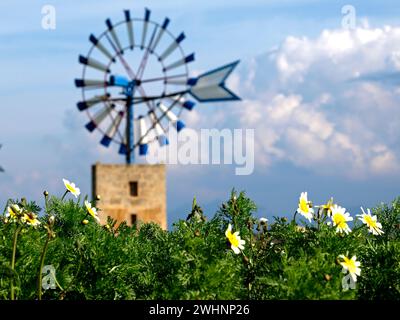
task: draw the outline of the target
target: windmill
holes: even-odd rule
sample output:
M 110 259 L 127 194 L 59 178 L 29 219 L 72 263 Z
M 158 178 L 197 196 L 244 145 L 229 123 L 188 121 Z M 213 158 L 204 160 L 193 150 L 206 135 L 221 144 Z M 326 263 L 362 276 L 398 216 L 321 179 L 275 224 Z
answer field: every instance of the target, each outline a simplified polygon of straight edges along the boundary
M 161 24 L 151 20 L 151 11 L 146 7 L 143 18 L 132 18 L 130 10 L 124 10 L 124 19 L 114 24 L 109 18 L 105 20 L 106 29 L 98 36 L 91 34 L 89 38 L 91 46 L 87 54 L 79 56 L 79 63 L 83 65 L 82 77 L 75 79 L 75 85 L 81 90 L 82 98 L 77 104 L 79 111 L 87 113 L 89 120 L 84 127 L 91 132 L 97 131 L 101 133 L 100 143 L 107 148 L 113 143 L 117 144 L 120 154 L 125 156 L 126 164 L 129 165 L 135 162 L 135 154 L 144 155 L 148 153 L 150 144 L 158 143 L 160 147 L 169 145 L 168 132 L 172 127 L 179 132 L 186 126 L 181 118 L 182 112 L 192 110 L 197 102 L 215 102 L 241 100 L 238 96 L 226 87 L 226 80 L 239 61 L 234 62 L 212 70 L 195 77 L 189 77 L 189 66 L 195 59 L 194 53 L 186 54 L 181 46 L 186 36 L 183 31 L 176 36 L 169 30 L 170 18 L 165 18 Z M 124 165 L 117 173 L 109 168 L 93 167 L 93 189 L 110 195 L 115 204 L 118 192 L 127 194 L 126 190 L 112 190 L 110 181 L 101 180 L 104 174 L 100 174 L 99 170 L 106 170 L 109 177 L 114 176 L 117 184 L 131 174 L 134 178 L 129 178 L 129 192 L 133 197 L 138 196 L 137 181 L 130 181 L 136 177 L 133 172 L 138 165 L 132 165 L 130 173 L 120 171 L 129 168 Z M 143 194 L 154 193 L 163 195 L 165 188 L 139 193 Z M 129 200 L 119 198 L 119 203 L 134 203 Z M 156 174 L 160 180 L 165 179 L 162 171 Z M 131 222 L 136 221 L 136 215 L 131 213 Z M 123 210 L 114 204 L 111 210 Z M 165 207 L 161 200 L 159 207 Z M 108 202 L 102 197 L 102 203 Z M 149 168 L 140 167 L 142 171 Z
M 125 19 L 115 24 L 109 19 L 105 21 L 107 29 L 97 37 L 91 34 L 89 40 L 92 45 L 86 56 L 79 56 L 79 61 L 83 66 L 82 77 L 75 80 L 75 85 L 82 90 L 82 99 L 77 105 L 78 109 L 87 113 L 89 120 L 85 127 L 91 132 L 98 130 L 102 135 L 100 143 L 107 148 L 113 141 L 119 145 L 119 153 L 126 156 L 126 163 L 130 164 L 134 161 L 135 150 L 139 149 L 139 155 L 147 154 L 149 144 L 156 141 L 162 146 L 168 145 L 167 132 L 170 123 L 179 131 L 186 127 L 180 117 L 183 110 L 191 111 L 195 104 L 190 98 L 200 102 L 211 102 L 239 100 L 238 96 L 225 87 L 225 81 L 239 61 L 231 63 L 203 74 L 195 78 L 189 78 L 188 65 L 195 60 L 194 52 L 186 56 L 181 45 L 186 36 L 183 32 L 175 37 L 168 29 L 171 20 L 166 17 L 162 24 L 150 20 L 151 13 L 150 9 L 145 9 L 144 17 L 140 19 L 132 18 L 129 10 L 124 11 Z

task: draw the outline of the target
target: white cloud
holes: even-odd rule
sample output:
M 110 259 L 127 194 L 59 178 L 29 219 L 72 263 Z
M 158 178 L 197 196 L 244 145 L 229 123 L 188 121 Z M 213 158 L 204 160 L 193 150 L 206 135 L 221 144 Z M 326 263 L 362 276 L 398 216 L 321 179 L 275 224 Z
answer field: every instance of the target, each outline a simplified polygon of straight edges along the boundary
M 355 178 L 364 178 L 373 175 L 400 174 L 400 140 L 400 101 L 399 90 L 377 78 L 372 81 L 365 81 L 370 74 L 391 74 L 400 68 L 400 28 L 388 27 L 371 29 L 367 25 L 353 30 L 324 30 L 316 39 L 289 37 L 277 48 L 252 60 L 242 67 L 241 82 L 241 93 L 244 100 L 240 105 L 234 106 L 234 118 L 241 119 L 235 124 L 256 129 L 256 161 L 265 167 L 284 159 L 317 173 L 340 175 Z M 237 78 L 233 83 L 237 86 Z M 232 116 L 228 121 L 232 124 Z

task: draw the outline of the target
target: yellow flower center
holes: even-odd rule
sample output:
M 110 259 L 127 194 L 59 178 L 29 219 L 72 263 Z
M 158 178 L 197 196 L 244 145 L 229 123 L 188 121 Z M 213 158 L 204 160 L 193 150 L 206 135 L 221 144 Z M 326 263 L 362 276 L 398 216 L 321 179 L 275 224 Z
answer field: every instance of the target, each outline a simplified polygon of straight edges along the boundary
M 308 203 L 305 199 L 301 198 L 303 199 L 300 199 L 300 203 L 299 206 L 301 211 L 307 213 L 309 212 L 309 207 Z
M 347 224 L 344 215 L 340 214 L 341 213 L 336 213 L 333 217 L 333 221 L 335 225 L 342 229 L 346 228 Z
M 367 215 L 365 215 L 364 218 L 365 221 L 368 226 L 375 229 L 377 227 L 376 225 L 376 221 L 373 220 L 371 216 Z
M 87 209 L 88 209 L 89 214 L 93 216 L 94 217 L 95 216 L 95 212 L 94 212 L 93 208 L 88 207 Z
M 36 221 L 36 215 L 32 213 L 27 213 L 25 216 L 26 221 L 30 223 L 30 224 L 34 224 Z
M 344 264 L 348 269 L 350 273 L 354 273 L 356 272 L 356 268 L 357 268 L 355 264 L 355 261 L 346 257 L 344 257 L 344 262 L 343 262 Z
M 67 191 L 68 189 L 71 193 L 75 194 L 73 193 L 76 193 L 76 189 L 71 186 L 70 184 L 66 184 L 66 185 Z
M 94 206 L 93 208 L 90 204 L 91 203 L 85 203 L 86 208 L 89 214 L 94 218 L 98 217 L 97 216 L 97 212 Z
M 233 232 L 228 231 L 227 237 L 229 241 L 234 247 L 238 247 L 239 245 L 239 240 L 237 236 L 232 233 Z
M 13 211 L 10 207 L 8 210 L 11 218 L 16 218 L 16 213 L 14 211 L 14 209 Z

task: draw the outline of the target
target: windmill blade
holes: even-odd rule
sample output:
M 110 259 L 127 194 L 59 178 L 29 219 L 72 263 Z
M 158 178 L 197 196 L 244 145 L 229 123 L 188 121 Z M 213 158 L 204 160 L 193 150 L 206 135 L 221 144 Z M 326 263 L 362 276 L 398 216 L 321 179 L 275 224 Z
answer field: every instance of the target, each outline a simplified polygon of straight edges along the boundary
M 147 136 L 148 130 L 147 125 L 144 117 L 143 116 L 139 116 L 138 118 L 139 126 L 139 154 L 142 155 L 146 155 L 148 152 L 148 142 L 149 144 L 148 138 L 148 134 Z
M 127 145 L 127 139 L 126 135 L 123 135 L 122 139 L 122 143 L 121 141 L 118 153 L 122 155 L 126 155 L 128 150 Z M 125 130 L 126 132 L 126 127 Z
M 159 142 L 160 146 L 168 145 L 170 143 L 169 142 L 165 134 L 165 132 L 163 128 L 161 127 L 160 122 L 155 113 L 153 112 L 155 111 L 150 111 L 149 110 L 148 115 L 152 123 L 152 126 L 156 132 L 156 135 Z
M 122 155 L 126 155 L 127 153 L 127 148 L 126 144 L 122 143 L 121 142 L 120 147 L 118 153 Z
M 152 35 L 147 46 L 141 62 L 139 66 L 138 70 L 136 74 L 139 79 L 141 79 L 143 75 L 144 70 L 148 60 L 149 55 L 151 51 L 151 47 L 157 31 L 158 26 L 156 23 L 154 26 L 154 31 L 153 29 Z
M 155 25 L 153 30 L 152 35 L 150 38 L 149 43 L 147 47 L 149 52 L 152 52 L 151 48 L 152 48 L 154 41 L 155 37 L 157 33 L 158 26 L 156 25 Z
M 141 48 L 143 51 L 147 33 L 148 27 L 151 11 L 147 8 L 145 8 L 145 13 L 143 29 L 142 37 L 141 42 Z
M 195 57 L 193 52 L 192 54 L 188 55 L 188 56 L 177 61 L 168 66 L 163 69 L 164 72 L 181 66 L 187 63 L 189 63 L 195 60 Z
M 160 55 L 159 60 L 162 61 L 166 59 L 179 45 L 185 38 L 185 34 L 182 32 L 175 40 L 175 41 L 171 43 L 167 49 Z
M 82 64 L 89 66 L 98 70 L 103 71 L 109 73 L 110 71 L 110 69 L 105 65 L 98 61 L 94 59 L 89 57 L 85 57 L 81 55 L 79 57 L 79 62 Z
M 120 111 L 108 128 L 105 135 L 103 137 L 100 142 L 103 146 L 107 147 L 109 146 L 119 127 L 121 122 L 124 115 L 125 114 L 121 111 Z
M 194 106 L 195 106 L 195 102 L 194 102 L 190 100 L 185 100 L 185 98 L 183 97 L 181 97 L 174 99 L 171 98 L 169 99 L 173 101 L 182 107 L 190 111 L 193 110 Z
M 135 44 L 134 39 L 133 22 L 130 15 L 130 11 L 128 10 L 124 10 L 125 18 L 127 25 L 127 27 L 129 42 L 131 50 L 133 50 Z
M 115 29 L 110 19 L 107 19 L 106 22 L 106 24 L 113 40 L 117 47 L 119 51 L 118 53 L 119 53 L 123 54 L 123 50 L 119 39 L 115 31 Z
M 81 87 L 98 88 L 105 87 L 109 84 L 108 83 L 102 80 L 84 79 L 75 79 L 75 84 L 77 88 Z
M 98 126 L 107 116 L 112 110 L 114 107 L 114 105 L 109 106 L 107 105 L 94 115 L 93 119 L 85 125 L 86 129 L 91 132 L 93 132 Z
M 169 108 L 162 103 L 158 103 L 157 105 L 162 112 L 164 114 L 165 114 L 168 119 L 176 128 L 178 132 L 182 130 L 185 126 L 185 124 L 180 120 L 178 118 Z
M 105 94 L 107 95 L 98 95 L 85 101 L 78 102 L 77 105 L 78 109 L 81 111 L 85 110 L 101 102 L 107 101 L 110 97 L 110 94 Z
M 194 79 L 190 79 L 188 83 L 193 86 L 192 87 L 189 92 L 196 99 L 201 102 L 229 101 L 234 100 L 240 100 L 240 98 L 226 87 L 225 82 L 228 77 L 233 70 L 237 65 L 240 62 L 238 61 L 232 63 L 218 68 L 205 73 Z
M 159 30 L 158 34 L 154 42 L 152 47 L 150 48 L 151 52 L 154 52 L 159 43 L 163 36 L 168 25 L 169 25 L 170 19 L 166 17 L 160 29 Z
M 103 44 L 92 34 L 91 34 L 89 38 L 90 42 L 100 51 L 107 57 L 112 61 L 114 62 L 116 61 L 114 57 L 113 56 Z

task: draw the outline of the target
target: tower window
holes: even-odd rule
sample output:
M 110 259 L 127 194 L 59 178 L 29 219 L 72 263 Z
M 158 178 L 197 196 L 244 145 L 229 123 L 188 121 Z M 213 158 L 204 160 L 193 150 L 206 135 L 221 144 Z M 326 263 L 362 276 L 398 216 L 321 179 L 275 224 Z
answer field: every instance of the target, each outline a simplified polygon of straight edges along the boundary
M 136 181 L 132 181 L 129 183 L 130 191 L 130 195 L 134 197 L 137 197 L 138 195 L 138 182 Z
M 136 225 L 137 221 L 137 215 L 135 214 L 131 214 L 131 224 L 132 226 Z

